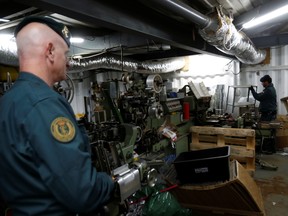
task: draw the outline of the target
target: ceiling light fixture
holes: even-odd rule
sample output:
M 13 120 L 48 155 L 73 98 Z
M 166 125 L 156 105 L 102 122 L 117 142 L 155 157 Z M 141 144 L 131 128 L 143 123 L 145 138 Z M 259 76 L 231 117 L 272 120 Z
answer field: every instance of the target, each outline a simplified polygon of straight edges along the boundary
M 16 45 L 15 39 L 14 35 L 10 34 L 0 34 L 0 47 L 4 48 L 4 50 L 17 50 Z
M 267 21 L 278 17 L 288 13 L 288 5 L 286 5 L 282 7 L 266 14 L 257 18 L 253 19 L 250 21 L 244 24 L 243 23 L 243 28 L 246 29 L 259 25 Z
M 82 38 L 72 37 L 70 40 L 71 43 L 83 43 L 84 41 L 84 39 Z
M 11 20 L 0 18 L 0 22 L 9 22 Z
M 6 41 L 14 41 L 15 43 L 15 39 L 14 35 L 10 34 L 0 34 L 0 39 Z

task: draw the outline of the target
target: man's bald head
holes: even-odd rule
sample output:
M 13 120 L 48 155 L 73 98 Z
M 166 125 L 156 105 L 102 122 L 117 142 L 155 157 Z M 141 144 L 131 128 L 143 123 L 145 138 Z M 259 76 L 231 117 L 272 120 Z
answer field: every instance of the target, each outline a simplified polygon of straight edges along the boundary
M 68 46 L 69 48 L 70 46 L 70 39 L 71 35 L 69 30 L 68 29 L 65 25 L 54 20 L 50 18 L 46 17 L 29 16 L 29 17 L 24 18 L 16 27 L 14 32 L 14 36 L 17 37 L 18 33 L 27 25 L 33 22 L 33 23 L 38 22 L 36 23 L 41 23 L 46 25 L 60 36 L 61 36 Z
M 44 80 L 48 85 L 52 86 L 56 82 L 66 79 L 66 73 L 69 66 L 69 62 L 67 57 L 69 50 L 67 43 L 56 31 L 46 24 L 41 22 L 29 22 L 19 28 L 15 35 L 16 35 L 16 41 L 19 60 L 19 67 L 20 71 L 24 71 L 32 73 L 37 76 Z
M 32 22 L 22 28 L 20 32 L 18 32 L 16 39 L 19 57 L 24 57 L 29 54 L 29 58 L 34 57 L 39 57 L 43 55 L 48 44 L 51 43 L 55 44 L 58 43 L 63 42 L 61 41 L 61 37 L 50 28 L 44 24 L 35 22 Z

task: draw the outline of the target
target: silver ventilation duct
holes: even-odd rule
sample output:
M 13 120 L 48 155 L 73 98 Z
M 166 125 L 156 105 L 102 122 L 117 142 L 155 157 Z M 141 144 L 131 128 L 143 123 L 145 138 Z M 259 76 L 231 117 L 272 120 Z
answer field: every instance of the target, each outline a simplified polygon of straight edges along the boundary
M 87 58 L 79 59 L 71 59 L 68 73 L 72 73 L 102 68 L 103 69 L 108 69 L 128 72 L 145 73 L 149 74 L 158 73 L 164 73 L 173 72 L 181 69 L 186 65 L 185 57 L 172 58 L 172 59 L 156 61 L 146 61 L 142 62 L 133 60 L 126 58 L 121 58 L 120 56 L 108 54 L 101 55 Z M 0 45 L 0 64 L 8 65 L 16 67 L 19 65 L 18 60 L 17 53 L 16 44 L 12 44 L 6 45 L 2 44 L 4 45 Z
M 233 24 L 231 19 L 221 13 L 221 11 L 217 10 L 217 15 L 218 27 L 215 29 L 211 29 L 209 25 L 205 28 L 198 30 L 202 38 L 221 51 L 225 53 L 230 55 L 234 55 L 241 62 L 247 64 L 256 64 L 260 63 L 265 59 L 266 55 L 266 50 L 261 50 L 256 48 L 253 43 L 244 32 L 238 31 Z
M 17 53 L 16 44 L 11 43 L 1 44 L 0 42 L 0 63 L 11 66 L 17 67 L 19 65 L 18 60 Z
M 247 64 L 257 64 L 261 62 L 265 59 L 266 55 L 266 51 L 257 49 L 249 38 L 241 31 L 237 31 L 230 18 L 226 16 L 219 10 L 217 10 L 217 14 L 210 17 L 204 15 L 182 2 L 178 0 L 152 0 L 157 4 L 177 14 L 198 25 L 200 29 L 199 32 L 203 39 L 221 51 L 227 54 L 233 55 L 241 62 Z
M 92 57 L 75 59 L 71 59 L 69 65 L 69 72 L 71 73 L 96 69 L 101 69 L 99 68 L 106 69 L 117 70 L 121 70 L 129 72 L 136 72 L 138 63 L 136 62 L 125 61 L 123 60 L 119 57 L 105 54 L 105 55 L 94 56 Z
M 121 56 L 113 55 L 99 55 L 101 56 L 96 56 L 88 58 L 73 60 L 73 58 L 70 62 L 69 72 L 74 73 L 72 72 L 77 72 L 85 70 L 98 69 L 100 68 L 117 70 L 129 72 L 144 73 L 148 74 L 159 73 L 164 73 L 173 72 L 182 69 L 185 65 L 185 57 L 180 57 L 167 60 L 155 61 L 146 61 L 142 62 L 133 60 L 126 58 L 121 58 Z

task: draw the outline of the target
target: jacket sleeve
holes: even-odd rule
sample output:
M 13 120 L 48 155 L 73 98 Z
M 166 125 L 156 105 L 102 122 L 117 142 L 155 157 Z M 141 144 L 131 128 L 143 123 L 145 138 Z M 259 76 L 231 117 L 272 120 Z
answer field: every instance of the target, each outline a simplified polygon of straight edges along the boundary
M 49 99 L 43 100 L 36 105 L 31 111 L 27 117 L 24 126 L 28 137 L 28 141 L 36 153 L 35 163 L 37 164 L 39 175 L 46 186 L 48 191 L 52 193 L 59 202 L 66 206 L 69 211 L 76 212 L 90 212 L 95 210 L 104 204 L 109 200 L 113 190 L 114 184 L 111 177 L 105 173 L 97 172 L 91 161 L 91 157 L 87 147 L 89 144 L 78 127 L 72 110 L 69 104 L 58 98 Z M 63 141 L 54 137 L 52 131 L 53 121 L 59 117 L 63 117 L 69 121 L 75 129 L 75 133 L 67 139 Z
M 271 91 L 269 89 L 265 89 L 265 90 L 259 93 L 256 92 L 255 89 L 252 89 L 251 91 L 253 96 L 256 100 L 260 101 L 260 102 L 270 97 L 271 95 L 272 97 Z

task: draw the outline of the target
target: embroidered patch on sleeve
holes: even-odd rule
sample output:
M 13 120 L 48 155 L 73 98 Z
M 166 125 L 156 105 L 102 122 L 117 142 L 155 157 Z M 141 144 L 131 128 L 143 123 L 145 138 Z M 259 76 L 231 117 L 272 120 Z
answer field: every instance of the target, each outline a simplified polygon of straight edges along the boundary
M 56 120 L 55 118 L 51 124 L 51 132 L 54 138 L 59 141 L 64 143 L 69 142 L 75 137 L 75 128 L 73 123 L 68 118 L 64 117 L 57 117 Z

